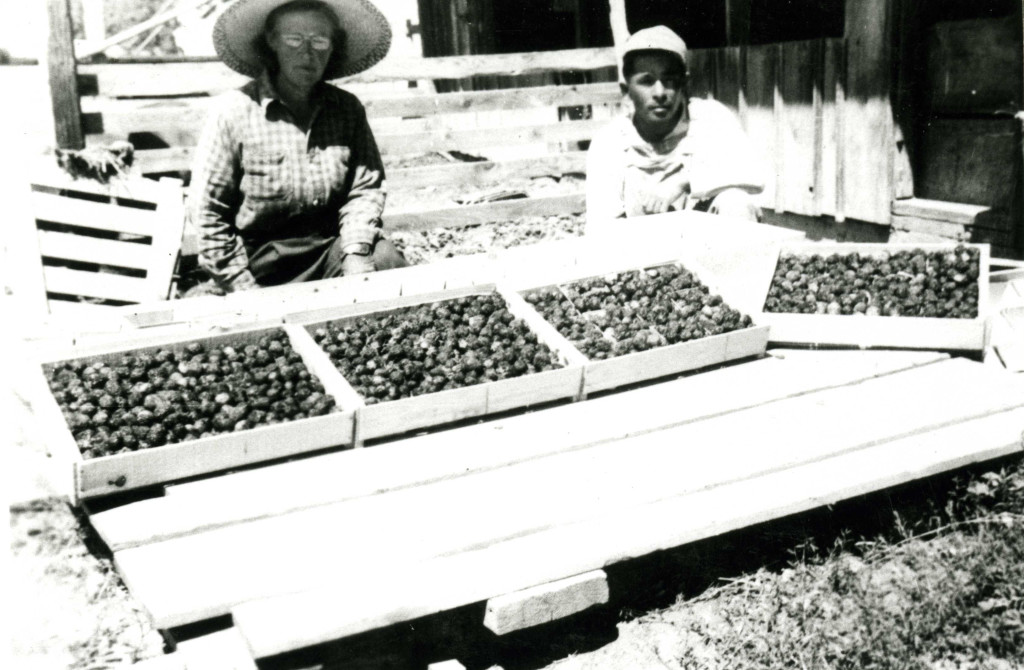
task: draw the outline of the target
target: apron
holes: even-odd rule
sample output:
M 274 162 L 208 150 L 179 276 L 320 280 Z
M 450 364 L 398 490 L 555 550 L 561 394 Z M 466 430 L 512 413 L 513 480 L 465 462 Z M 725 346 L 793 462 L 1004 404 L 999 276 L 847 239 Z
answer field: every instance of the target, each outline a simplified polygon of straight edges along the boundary
M 302 282 L 341 276 L 341 253 L 332 253 L 332 248 L 339 237 L 337 215 L 308 213 L 292 217 L 284 226 L 274 226 L 276 232 L 288 233 L 288 237 L 262 237 L 258 235 L 242 235 L 242 240 L 249 259 L 249 268 L 258 283 L 263 286 Z

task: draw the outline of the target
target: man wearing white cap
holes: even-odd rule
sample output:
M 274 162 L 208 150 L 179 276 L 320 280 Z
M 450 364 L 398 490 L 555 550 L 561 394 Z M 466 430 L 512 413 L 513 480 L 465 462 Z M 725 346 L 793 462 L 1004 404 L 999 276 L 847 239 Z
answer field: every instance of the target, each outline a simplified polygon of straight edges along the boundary
M 685 42 L 665 25 L 639 30 L 627 39 L 622 58 L 623 91 L 632 103 L 632 113 L 612 122 L 594 137 L 588 152 L 586 198 L 588 223 L 686 209 L 694 209 L 756 221 L 760 219 L 760 211 L 751 197 L 764 189 L 757 160 L 736 115 L 718 101 L 688 97 Z

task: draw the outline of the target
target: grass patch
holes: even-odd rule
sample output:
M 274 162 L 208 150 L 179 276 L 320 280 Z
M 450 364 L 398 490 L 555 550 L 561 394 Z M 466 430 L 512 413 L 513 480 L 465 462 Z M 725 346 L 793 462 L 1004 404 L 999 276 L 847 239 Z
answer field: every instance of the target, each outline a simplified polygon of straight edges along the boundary
M 871 540 L 842 538 L 826 551 L 809 544 L 799 546 L 789 567 L 777 572 L 761 569 L 666 610 L 641 617 L 640 623 L 669 619 L 686 630 L 689 652 L 677 659 L 680 667 L 694 670 L 762 668 L 897 669 L 1007 668 L 1024 662 L 1024 464 L 1019 462 L 1007 469 L 958 480 L 941 510 L 925 510 L 911 523 L 897 516 L 890 532 Z

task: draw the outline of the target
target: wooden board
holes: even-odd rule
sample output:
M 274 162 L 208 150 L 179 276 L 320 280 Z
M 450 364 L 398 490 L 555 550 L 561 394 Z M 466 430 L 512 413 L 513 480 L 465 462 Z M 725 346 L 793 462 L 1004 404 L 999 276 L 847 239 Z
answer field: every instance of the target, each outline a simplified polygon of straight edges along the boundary
M 748 480 L 732 482 L 593 519 L 492 545 L 482 550 L 433 559 L 396 572 L 391 565 L 379 565 L 357 575 L 340 573 L 316 590 L 246 603 L 233 608 L 232 617 L 256 658 L 331 640 L 488 598 L 495 595 L 728 532 L 992 458 L 1023 451 L 1019 429 L 1024 413 L 1018 410 L 885 443 Z
M 760 312 L 755 319 L 770 326 L 770 342 L 778 344 L 798 344 L 832 346 L 916 348 L 938 350 L 983 351 L 988 344 L 990 336 L 990 312 L 988 304 L 989 245 L 970 245 L 980 250 L 978 316 L 973 319 L 956 319 L 913 317 L 864 317 L 857 315 L 822 315 Z M 814 254 L 820 255 L 857 253 L 871 255 L 907 250 L 931 251 L 954 248 L 956 244 L 897 244 L 818 243 L 780 246 L 779 253 L 795 253 L 808 256 Z M 774 274 L 774 264 L 764 264 L 760 279 L 762 307 Z
M 240 602 L 321 585 L 340 575 L 389 566 L 392 571 L 417 560 L 489 546 L 494 543 L 705 488 L 783 470 L 909 435 L 1024 405 L 1024 381 L 970 361 L 958 359 L 851 386 L 809 394 L 778 403 L 464 477 L 320 507 L 116 552 L 115 561 L 134 595 L 140 599 L 159 626 L 172 626 L 220 614 Z M 775 426 L 751 444 L 750 425 Z M 353 551 L 338 554 L 338 538 L 344 538 Z M 465 504 L 472 500 L 475 512 L 467 516 Z
M 585 194 L 581 192 L 565 195 L 543 196 L 440 209 L 431 211 L 401 212 L 392 213 L 387 216 L 387 225 L 389 229 L 406 231 L 425 230 L 442 226 L 466 226 L 497 221 L 507 221 L 529 216 L 568 215 L 585 211 Z
M 544 176 L 561 176 L 565 174 L 585 174 L 586 164 L 586 151 L 569 151 L 545 156 L 497 161 L 463 162 L 414 168 L 397 169 L 388 171 L 387 178 L 389 186 L 408 189 L 455 183 L 469 185 L 496 184 L 505 180 Z M 388 215 L 388 224 L 392 220 Z
M 75 442 L 39 368 L 39 382 L 44 392 L 38 410 L 42 419 L 55 422 L 48 447 L 65 454 L 75 486 L 72 501 L 168 482 L 188 477 L 325 448 L 350 445 L 353 440 L 355 407 L 345 406 L 355 394 L 335 399 L 340 410 L 331 414 L 135 451 L 84 460 L 67 456 Z M 127 352 L 154 351 L 162 347 L 181 352 L 188 343 L 197 341 L 212 346 L 221 344 L 255 342 L 268 330 L 260 329 L 204 338 L 178 336 L 165 344 L 146 347 L 126 347 L 123 342 L 75 359 L 88 363 L 99 361 L 114 362 Z M 300 342 L 295 348 L 312 374 L 323 382 L 325 389 L 336 390 L 344 384 L 332 366 L 326 367 L 317 357 L 307 357 L 309 347 Z M 69 359 L 61 358 L 43 362 L 50 363 Z
M 365 450 L 331 454 L 210 479 L 168 486 L 166 496 L 123 506 L 90 516 L 93 525 L 111 550 L 115 551 L 218 527 L 329 503 L 425 484 L 457 475 L 462 476 L 685 423 L 922 366 L 947 359 L 945 355 L 922 352 L 857 351 L 823 352 L 792 350 L 764 359 L 646 387 L 471 426 L 411 438 Z M 684 404 L 664 403 L 666 397 L 684 398 Z
M 488 599 L 483 625 L 497 635 L 502 635 L 566 617 L 608 602 L 609 588 L 607 577 L 603 570 L 594 570 L 587 573 L 566 578 Z

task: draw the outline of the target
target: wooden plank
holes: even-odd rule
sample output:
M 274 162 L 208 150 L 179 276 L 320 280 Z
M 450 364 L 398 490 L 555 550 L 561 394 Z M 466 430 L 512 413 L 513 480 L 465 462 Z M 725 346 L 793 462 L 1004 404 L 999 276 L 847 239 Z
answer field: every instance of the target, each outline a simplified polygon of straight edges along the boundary
M 87 228 L 152 237 L 159 222 L 153 211 L 132 207 L 121 207 L 106 203 L 97 202 L 34 191 L 31 195 L 31 206 L 37 220 L 73 225 Z
M 375 134 L 382 135 L 393 129 L 398 121 L 410 131 L 423 132 L 429 130 L 466 128 L 477 124 L 466 114 L 489 110 L 552 108 L 552 120 L 557 107 L 599 104 L 614 104 L 622 99 L 616 84 L 593 84 L 577 86 L 558 86 L 464 93 L 410 96 L 367 100 L 365 104 Z M 215 98 L 199 97 L 195 98 L 125 100 L 100 98 L 85 99 L 86 114 L 95 128 L 106 136 L 126 138 L 132 133 L 143 132 L 154 133 L 172 146 L 193 146 Z
M 713 50 L 713 65 L 715 69 L 715 99 L 729 107 L 738 114 L 741 108 L 740 99 L 742 87 L 742 69 L 741 65 L 744 54 L 739 46 L 725 47 Z
M 577 174 L 585 174 L 586 166 L 586 151 L 570 151 L 543 156 L 496 161 L 462 162 L 445 165 L 390 170 L 387 175 L 388 186 L 405 189 L 457 183 L 465 185 L 478 185 L 497 183 L 508 180 L 551 175 L 559 177 L 568 173 Z
M 393 230 L 424 230 L 443 225 L 450 227 L 511 220 L 529 216 L 560 215 L 585 211 L 585 196 L 582 192 L 565 195 L 544 196 L 463 206 L 423 212 L 394 213 L 387 215 L 387 227 Z
M 116 307 L 107 305 L 95 304 L 73 300 L 49 299 L 48 304 L 50 314 L 62 319 L 69 319 L 79 321 L 83 321 L 95 318 L 100 315 L 113 313 Z
M 6 307 L 9 311 L 16 312 L 21 321 L 41 321 L 47 315 L 47 299 L 35 219 L 30 204 L 30 186 L 22 181 L 19 166 L 13 162 L 0 168 L 0 182 L 11 185 L 6 191 L 7 222 L 3 241 L 0 245 L 2 267 L 0 274 L 4 287 L 10 288 L 11 294 L 7 299 Z
M 248 649 L 247 643 L 236 628 L 227 629 L 184 641 L 178 644 L 175 654 L 181 657 L 187 670 L 256 670 L 257 666 Z
M 396 570 L 386 563 L 357 576 L 340 574 L 316 590 L 248 603 L 234 607 L 231 615 L 257 658 L 351 635 L 365 630 L 483 600 L 500 593 L 562 577 L 768 521 L 1022 450 L 1019 427 L 1024 414 L 1019 410 L 910 437 L 746 481 L 732 483 L 633 508 L 577 524 L 511 540 L 477 551 L 448 556 Z
M 46 257 L 102 264 L 135 269 L 147 269 L 152 248 L 148 245 L 51 231 L 38 230 L 40 254 Z
M 593 70 L 617 66 L 614 50 L 609 47 L 505 54 L 439 57 L 403 60 L 397 59 L 383 61 L 366 72 L 340 80 L 342 85 L 346 83 L 397 80 L 441 79 L 456 79 L 479 76 L 540 74 L 561 71 Z
M 167 497 L 137 502 L 91 516 L 92 524 L 113 551 L 195 532 L 337 501 L 429 483 L 458 473 L 469 474 L 664 428 L 893 373 L 947 359 L 944 355 L 915 352 L 822 352 L 787 350 L 784 358 L 770 358 L 573 404 L 406 440 L 363 451 L 334 454 L 167 487 Z M 666 397 L 688 398 L 687 402 L 674 407 L 662 401 Z
M 175 147 L 164 149 L 140 150 L 135 153 L 135 163 L 142 174 L 149 174 L 187 171 L 191 170 L 195 146 Z
M 762 165 L 771 172 L 765 175 L 765 190 L 756 198 L 761 207 L 775 208 L 776 194 L 777 171 L 775 161 L 778 155 L 775 150 L 776 144 L 776 130 L 774 112 L 774 87 L 776 62 L 774 58 L 775 50 L 774 45 L 759 45 L 746 47 L 746 86 L 744 90 L 747 107 L 745 126 L 747 134 Z
M 820 94 L 816 93 L 823 71 L 824 64 L 820 41 L 799 41 L 780 44 L 782 64 L 779 86 L 784 113 L 781 119 L 782 153 L 783 172 L 780 184 L 783 196 L 783 211 L 806 215 L 816 216 L 815 197 L 815 188 L 820 146 L 821 118 L 819 114 Z
M 979 217 L 990 211 L 990 207 L 955 202 L 941 201 L 922 198 L 897 199 L 893 202 L 892 211 L 894 215 L 914 217 L 968 225 L 976 223 Z
M 406 562 L 488 546 L 495 542 L 710 486 L 717 482 L 736 481 L 878 444 L 894 438 L 1024 405 L 1024 380 L 962 358 L 854 386 L 830 390 L 647 434 L 454 479 L 328 505 L 115 552 L 115 560 L 127 584 L 159 626 L 173 626 L 221 614 L 239 602 L 313 587 L 338 574 L 357 574 L 370 565 L 398 560 Z M 749 425 L 786 427 L 761 436 L 756 445 L 750 443 Z M 360 551 L 338 556 L 336 538 L 347 537 Z M 474 500 L 475 515 L 465 516 L 465 500 Z M 906 397 L 921 398 L 917 404 L 906 404 Z M 683 450 L 679 445 L 701 445 Z
M 533 126 L 506 126 L 498 128 L 476 128 L 461 130 L 444 129 L 430 132 L 383 134 L 376 137 L 381 152 L 385 154 L 407 154 L 433 151 L 479 149 L 531 143 L 556 143 L 588 140 L 607 123 L 602 120 L 583 120 Z
M 48 292 L 92 297 L 131 302 L 143 302 L 149 298 L 144 279 L 101 272 L 88 272 L 60 267 L 44 266 L 44 278 Z
M 624 98 L 617 83 L 595 83 L 589 84 L 544 86 L 513 89 L 505 89 L 370 99 L 363 101 L 370 118 L 399 116 L 410 117 L 462 112 L 471 112 L 528 108 L 559 107 L 605 104 L 618 104 Z
M 492 598 L 487 601 L 483 625 L 499 636 L 566 617 L 608 602 L 609 588 L 606 573 L 602 570 L 594 570 L 589 572 Z
M 292 324 L 283 324 L 283 328 L 288 335 L 293 349 L 300 354 L 307 367 L 320 381 L 327 393 L 335 398 L 339 406 L 348 409 L 352 409 L 366 405 L 362 399 L 343 376 L 339 372 L 324 350 L 316 343 L 306 329 Z
M 47 0 L 48 32 L 48 44 L 46 57 L 54 122 L 56 146 L 63 149 L 81 149 L 84 145 L 84 141 L 76 76 L 76 63 L 74 50 L 70 0 Z
M 895 129 L 891 98 L 892 64 L 893 0 L 863 0 L 845 4 L 846 70 L 843 134 L 839 159 L 842 163 L 843 217 L 889 225 L 891 204 L 894 194 Z
M 185 222 L 184 190 L 182 180 L 163 176 L 158 183 L 162 190 L 157 202 L 156 216 L 158 220 L 152 235 L 151 258 L 146 278 L 153 299 L 166 301 L 171 291 L 171 284 L 180 251 Z
M 568 70 L 591 70 L 617 66 L 612 48 L 595 48 L 546 52 L 402 59 L 387 59 L 369 70 L 355 76 L 331 82 L 345 88 L 351 84 L 387 81 L 450 79 L 489 75 L 517 75 Z M 119 97 L 181 96 L 204 93 L 214 94 L 245 85 L 247 78 L 232 71 L 217 60 L 190 59 L 183 61 L 90 64 L 79 67 L 81 73 L 96 77 L 100 94 L 110 98 Z

